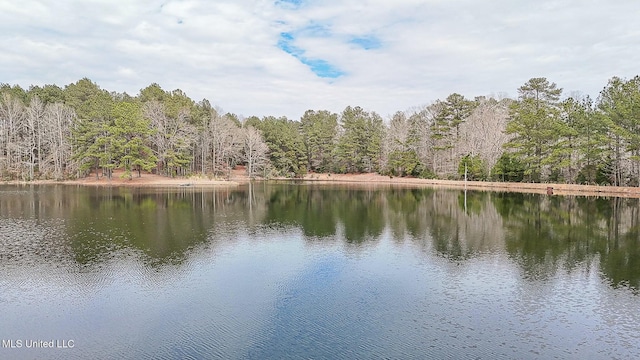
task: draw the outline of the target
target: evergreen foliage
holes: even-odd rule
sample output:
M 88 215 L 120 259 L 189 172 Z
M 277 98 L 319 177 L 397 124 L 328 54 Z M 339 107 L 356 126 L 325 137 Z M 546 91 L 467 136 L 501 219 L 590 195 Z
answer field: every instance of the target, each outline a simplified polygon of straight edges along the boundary
M 339 115 L 325 111 L 317 111 L 307 110 L 301 119 L 301 130 L 306 152 L 307 167 L 310 171 L 319 172 L 327 172 L 332 170 L 333 164 L 332 151 L 335 146 L 335 142 L 337 137 L 338 123 L 337 119 Z
M 124 169 L 124 176 L 131 178 L 131 171 L 134 170 L 138 172 L 138 176 L 141 177 L 141 171 L 149 171 L 156 166 L 157 158 L 153 153 L 149 145 L 149 137 L 155 132 L 150 126 L 150 122 L 143 118 L 139 103 L 133 102 L 120 102 L 114 106 L 112 114 L 114 119 L 113 126 L 110 127 L 108 135 L 113 138 L 114 149 L 113 162 L 116 166 Z
M 460 162 L 458 168 L 458 174 L 461 179 L 465 179 L 465 172 L 466 174 L 466 179 L 472 181 L 483 181 L 487 180 L 487 176 L 484 163 L 479 155 L 474 155 L 468 154 L 463 157 Z
M 357 173 L 364 172 L 374 172 L 380 170 L 380 162 L 382 154 L 382 141 L 384 133 L 384 127 L 382 118 L 375 113 L 369 113 L 358 107 L 353 108 L 348 106 L 341 115 L 340 122 L 343 132 L 334 151 L 336 159 L 336 165 L 335 170 L 338 172 Z
M 561 133 L 567 130 L 559 120 L 559 100 L 562 90 L 558 88 L 555 83 L 551 83 L 545 78 L 533 78 L 518 89 L 519 95 L 519 100 L 513 103 L 510 109 L 510 120 L 507 124 L 506 133 L 514 135 L 513 139 L 504 146 L 512 150 L 525 166 L 525 176 L 532 182 L 541 182 L 545 165 L 552 165 L 554 159 L 552 155 L 554 149 L 559 149 L 557 142 Z
M 300 128 L 300 123 L 289 120 L 284 117 L 279 118 L 271 117 L 265 117 L 261 122 L 258 127 L 262 132 L 269 150 L 269 156 L 272 164 L 282 175 L 292 177 L 297 177 L 305 175 L 307 171 L 306 165 L 307 163 L 306 151 Z
M 495 180 L 499 181 L 514 182 L 521 182 L 524 180 L 526 168 L 524 164 L 520 160 L 518 157 L 511 153 L 505 151 L 499 159 L 491 171 Z

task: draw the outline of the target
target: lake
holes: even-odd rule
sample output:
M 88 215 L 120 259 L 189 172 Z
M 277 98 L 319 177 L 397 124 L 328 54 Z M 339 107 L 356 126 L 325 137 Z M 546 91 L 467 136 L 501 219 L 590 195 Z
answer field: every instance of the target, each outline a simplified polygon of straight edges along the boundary
M 442 358 L 463 359 L 640 358 L 640 205 L 637 199 L 578 197 L 382 186 L 291 185 L 258 183 L 237 188 L 97 188 L 56 185 L 44 186 L 0 186 L 0 358 L 102 359 L 111 358 L 148 359 L 243 359 Z

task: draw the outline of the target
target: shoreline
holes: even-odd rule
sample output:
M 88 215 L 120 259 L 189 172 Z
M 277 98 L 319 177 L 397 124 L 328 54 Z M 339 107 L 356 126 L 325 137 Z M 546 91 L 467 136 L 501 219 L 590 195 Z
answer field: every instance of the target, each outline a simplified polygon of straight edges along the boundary
M 317 184 L 337 184 L 407 186 L 415 186 L 437 188 L 478 190 L 485 191 L 531 193 L 557 195 L 601 196 L 635 198 L 640 198 L 640 187 L 626 187 L 547 183 L 519 183 L 474 181 L 444 180 L 397 177 L 390 177 L 372 173 L 360 174 L 325 174 L 311 173 L 302 178 L 287 178 L 257 179 L 257 181 Z M 116 174 L 110 179 L 103 177 L 97 180 L 95 175 L 80 179 L 68 180 L 2 181 L 1 185 L 44 185 L 51 184 L 112 187 L 235 187 L 252 181 L 241 171 L 234 171 L 229 180 L 211 179 L 200 177 L 170 178 L 152 174 L 144 174 L 139 178 L 135 176 L 131 179 L 121 178 Z
M 0 183 L 4 185 L 68 185 L 104 187 L 207 187 L 230 186 L 237 186 L 242 182 L 241 179 L 219 180 L 221 179 L 211 179 L 204 177 L 177 177 L 173 178 L 152 174 L 142 174 L 141 178 L 134 175 L 131 179 L 127 178 L 120 178 L 120 172 L 115 172 L 111 178 L 104 177 L 96 178 L 95 174 L 83 178 L 70 180 L 45 180 L 23 181 L 5 181 Z
M 590 185 L 551 183 L 525 183 L 503 182 L 474 181 L 427 179 L 383 176 L 376 174 L 333 174 L 329 176 L 325 174 L 313 174 L 299 180 L 312 183 L 365 183 L 414 186 L 422 186 L 463 190 L 473 190 L 505 192 L 534 193 L 538 194 L 561 195 L 600 196 L 640 198 L 640 187 L 625 187 Z M 551 193 L 548 192 L 551 187 Z

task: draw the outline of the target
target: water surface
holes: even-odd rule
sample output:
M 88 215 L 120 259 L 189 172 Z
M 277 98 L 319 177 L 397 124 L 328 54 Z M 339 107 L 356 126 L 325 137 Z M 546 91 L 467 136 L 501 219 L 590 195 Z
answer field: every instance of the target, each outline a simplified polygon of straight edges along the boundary
M 203 189 L 193 188 L 165 189 L 93 188 L 62 186 L 0 186 L 0 318 L 1 358 L 129 358 L 133 359 L 210 358 L 453 358 L 459 359 L 640 358 L 640 210 L 637 199 L 570 197 L 386 187 L 283 185 L 258 184 L 239 188 Z M 39 342 L 53 341 L 54 349 L 32 347 Z

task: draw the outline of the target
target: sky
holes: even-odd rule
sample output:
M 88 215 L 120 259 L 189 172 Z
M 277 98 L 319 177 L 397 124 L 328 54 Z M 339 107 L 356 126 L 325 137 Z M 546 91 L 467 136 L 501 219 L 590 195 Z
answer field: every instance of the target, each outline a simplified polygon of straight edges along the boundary
M 87 76 L 105 90 L 135 94 L 154 82 L 166 90 L 180 89 L 196 101 L 206 99 L 224 111 L 243 116 L 284 116 L 298 120 L 306 110 L 328 110 L 339 113 L 347 106 L 358 106 L 386 117 L 396 112 L 423 106 L 456 92 L 470 98 L 477 96 L 517 97 L 517 89 L 532 77 L 543 77 L 563 88 L 565 96 L 578 92 L 595 98 L 612 76 L 630 78 L 640 73 L 640 1 L 632 0 L 489 0 L 101 0 L 0 1 L 0 82 L 27 88 L 31 85 L 55 84 L 62 87 Z

